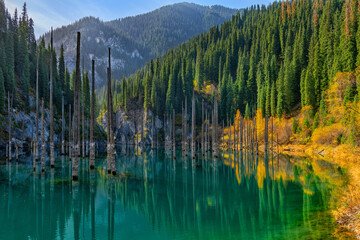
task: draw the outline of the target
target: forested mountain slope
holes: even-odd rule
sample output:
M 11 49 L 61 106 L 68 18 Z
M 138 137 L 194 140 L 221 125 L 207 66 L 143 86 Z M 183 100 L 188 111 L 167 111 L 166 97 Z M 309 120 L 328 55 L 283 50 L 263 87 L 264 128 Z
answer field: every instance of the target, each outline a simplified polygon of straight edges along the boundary
M 268 116 L 289 116 L 302 106 L 311 106 L 314 118 L 324 106 L 324 93 L 327 89 L 331 80 L 336 73 L 342 71 L 352 71 L 360 62 L 360 6 L 358 1 L 293 0 L 295 1 L 277 2 L 269 6 L 255 6 L 245 10 L 220 27 L 214 27 L 209 31 L 170 51 L 165 56 L 153 60 L 140 70 L 118 86 L 117 101 L 122 108 L 129 107 L 128 102 L 136 100 L 143 104 L 145 109 L 153 109 L 159 116 L 172 111 L 181 112 L 185 97 L 189 102 L 194 90 L 198 98 L 203 97 L 210 99 L 215 96 L 220 99 L 220 121 L 225 121 L 233 117 L 236 109 L 240 109 L 242 114 L 250 116 L 255 114 L 255 109 L 259 109 Z M 355 101 L 360 85 L 355 82 L 347 91 L 347 101 Z M 198 105 L 202 102 L 197 100 Z

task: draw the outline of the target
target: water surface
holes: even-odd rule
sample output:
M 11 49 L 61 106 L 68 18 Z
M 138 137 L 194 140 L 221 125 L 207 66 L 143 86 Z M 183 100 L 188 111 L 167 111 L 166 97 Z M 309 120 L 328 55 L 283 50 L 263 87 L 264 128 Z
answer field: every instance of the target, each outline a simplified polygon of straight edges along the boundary
M 334 185 L 333 180 L 341 180 L 342 177 L 336 166 L 322 162 L 314 163 L 305 159 L 294 159 L 283 157 L 271 158 L 267 161 L 262 158 L 255 159 L 249 154 L 238 155 L 224 154 L 222 160 L 214 161 L 210 158 L 201 159 L 195 167 L 189 159 L 182 159 L 180 153 L 175 161 L 161 150 L 140 154 L 139 156 L 125 155 L 117 157 L 117 167 L 120 174 L 116 177 L 109 177 L 104 170 L 106 163 L 103 159 L 97 159 L 97 170 L 88 170 L 88 159 L 81 160 L 79 182 L 74 184 L 71 180 L 71 163 L 67 157 L 57 157 L 55 170 L 48 169 L 44 175 L 32 173 L 31 159 L 22 159 L 22 163 L 7 163 L 0 166 L 0 239 L 173 239 L 331 239 L 334 226 L 329 207 L 330 192 Z

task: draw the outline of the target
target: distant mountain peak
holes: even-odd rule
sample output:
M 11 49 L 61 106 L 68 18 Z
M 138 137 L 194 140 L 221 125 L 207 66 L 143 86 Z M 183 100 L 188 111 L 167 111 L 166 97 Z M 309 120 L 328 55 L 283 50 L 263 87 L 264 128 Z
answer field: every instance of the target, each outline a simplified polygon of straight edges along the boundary
M 64 44 L 65 54 L 65 59 L 70 70 L 74 69 L 75 46 L 74 44 L 77 30 L 82 33 L 82 43 L 81 50 L 84 57 L 84 65 L 86 69 L 90 69 L 91 58 L 96 58 L 96 77 L 98 85 L 102 85 L 106 77 L 106 50 L 109 46 L 113 49 L 112 53 L 113 67 L 113 76 L 115 80 L 133 73 L 151 59 L 162 55 L 168 50 L 177 46 L 193 37 L 209 30 L 212 26 L 219 25 L 229 19 L 235 14 L 237 10 L 216 6 L 202 6 L 197 4 L 186 2 L 183 2 L 165 6 L 150 12 L 135 16 L 122 18 L 106 22 L 96 17 L 90 16 L 82 18 L 71 24 L 54 30 L 54 46 L 58 53 L 61 44 Z M 45 40 L 49 43 L 49 33 L 45 33 Z

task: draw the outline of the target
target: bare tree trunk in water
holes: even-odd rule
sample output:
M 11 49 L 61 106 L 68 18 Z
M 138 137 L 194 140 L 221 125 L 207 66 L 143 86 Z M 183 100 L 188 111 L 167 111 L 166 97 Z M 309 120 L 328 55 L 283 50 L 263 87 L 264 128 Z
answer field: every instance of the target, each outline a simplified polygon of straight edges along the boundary
M 182 137 L 181 143 L 181 147 L 183 156 L 184 158 L 184 135 L 185 137 L 184 129 L 184 125 L 185 127 L 184 122 L 184 106 L 182 103 L 182 112 L 181 116 L 182 122 L 182 132 L 181 137 L 182 135 L 181 139 Z
M 231 147 L 232 134 L 231 129 L 231 123 L 228 119 L 228 131 L 229 129 L 228 138 L 228 149 L 231 150 L 232 150 Z
M 72 116 L 71 103 L 69 106 L 69 111 L 68 115 L 69 119 L 67 120 L 69 120 L 68 125 L 69 123 L 68 132 L 68 155 L 71 159 L 72 155 L 72 145 L 73 143 L 71 137 L 72 139 L 71 135 L 72 131 Z
M 171 117 L 172 119 L 171 113 L 169 113 L 169 118 L 167 118 L 167 134 L 168 138 L 167 143 L 167 150 L 170 150 L 171 152 L 172 140 L 172 121 Z
M 236 119 L 234 119 L 233 126 L 233 149 L 236 153 L 236 134 L 237 136 L 236 129 L 236 124 L 235 123 Z
M 215 158 L 218 158 L 218 148 L 217 137 L 218 139 L 217 133 L 218 115 L 218 105 L 216 97 L 214 99 L 213 119 L 213 124 L 212 129 L 213 127 L 213 140 L 212 138 L 213 144 L 213 154 Z
M 54 148 L 54 119 L 53 100 L 53 31 L 51 27 L 50 51 L 50 104 L 50 140 L 50 162 L 51 168 L 54 168 L 55 163 Z
M 152 134 L 151 143 L 151 149 L 155 149 L 155 118 L 154 114 L 153 114 L 151 122 L 152 122 L 152 131 L 151 136 Z
M 240 156 L 240 160 L 242 160 L 243 152 L 243 120 L 244 120 L 242 116 L 240 116 L 239 131 L 239 146 Z
M 187 116 L 188 112 L 187 105 L 187 96 L 185 99 L 184 119 L 184 146 L 185 156 L 188 156 L 188 133 Z
M 108 174 L 111 174 L 116 175 L 116 169 L 114 155 L 114 145 L 113 124 L 113 108 L 112 97 L 111 70 L 111 50 L 109 47 L 108 51 L 109 55 L 108 56 L 108 67 L 107 71 L 108 75 L 108 80 L 107 103 L 107 107 L 108 107 L 107 111 L 108 123 L 107 121 L 108 127 L 108 133 L 107 154 L 107 164 Z
M 85 158 L 85 100 L 83 97 L 82 102 L 82 157 Z M 83 80 L 83 84 L 84 86 L 84 82 Z M 85 87 L 81 88 L 84 89 L 84 88 Z
M 62 92 L 62 124 L 61 141 L 61 154 L 64 155 L 65 153 L 65 134 L 64 136 L 65 128 L 65 124 L 64 107 L 64 92 Z
M 94 169 L 95 167 L 95 149 L 94 136 L 94 132 L 95 114 L 94 115 L 95 107 L 95 60 L 92 60 L 92 86 L 91 93 L 90 112 L 90 169 Z
M 16 160 L 18 163 L 19 156 L 19 152 L 18 145 L 16 142 L 15 146 L 15 150 Z
M 38 137 L 39 123 L 38 125 L 39 117 L 39 52 L 37 54 L 36 77 L 36 107 L 35 126 L 35 134 L 34 151 L 33 166 L 33 170 L 36 171 L 36 162 L 38 158 Z M 39 49 L 37 50 L 38 52 L 39 50 Z
M 191 134 L 191 156 L 194 161 L 195 157 L 195 147 L 196 149 L 195 142 L 195 113 L 196 115 L 195 108 L 195 94 L 193 91 L 192 104 L 192 117 Z
M 10 162 L 12 159 L 12 148 L 11 150 L 12 137 L 11 133 L 12 129 L 12 108 L 11 103 L 10 94 L 8 91 L 8 120 L 9 128 L 8 135 L 9 133 L 8 140 L 8 158 Z
M 268 155 L 268 117 L 266 114 L 265 119 L 265 132 L 264 136 L 265 148 L 265 156 L 267 159 Z
M 274 120 L 273 122 L 274 118 L 272 116 L 271 119 L 271 146 L 272 144 L 271 149 L 272 159 L 274 156 Z
M 143 112 L 141 116 L 141 132 L 140 137 L 141 135 L 140 144 L 141 142 L 143 146 L 144 132 L 144 126 L 146 119 L 145 109 L 143 109 Z
M 41 123 L 42 127 L 41 134 L 41 141 L 42 145 L 41 156 L 41 170 L 44 174 L 45 170 L 45 162 L 46 150 L 45 133 L 45 129 L 44 112 L 44 101 L 42 98 L 41 107 L 41 114 L 42 112 L 41 119 Z
M 79 31 L 77 34 L 77 40 L 76 61 L 76 65 L 75 72 L 76 76 L 74 86 L 74 114 L 73 131 L 74 135 L 73 139 L 75 147 L 74 148 L 73 154 L 72 171 L 72 177 L 73 181 L 77 181 L 78 179 L 79 155 L 80 157 L 80 84 L 81 80 L 80 65 L 80 49 L 81 35 Z
M 175 128 L 175 110 L 173 109 L 172 130 L 172 140 L 173 146 L 172 144 L 173 152 L 173 158 L 176 159 L 176 143 Z
M 209 139 L 208 135 L 209 137 L 208 129 L 209 131 L 209 123 L 208 116 L 208 112 L 206 109 L 205 114 L 205 144 L 204 142 L 205 146 L 204 153 L 206 156 L 208 152 Z
M 201 115 L 201 148 L 202 156 L 204 156 L 204 100 L 202 99 Z

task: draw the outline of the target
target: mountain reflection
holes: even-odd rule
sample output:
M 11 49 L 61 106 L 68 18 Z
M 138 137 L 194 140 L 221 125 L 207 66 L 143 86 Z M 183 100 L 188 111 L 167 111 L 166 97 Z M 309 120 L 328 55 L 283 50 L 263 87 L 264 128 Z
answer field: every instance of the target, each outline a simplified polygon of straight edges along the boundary
M 56 168 L 45 175 L 33 174 L 31 166 L 9 163 L 0 167 L 0 225 L 0 239 L 276 239 L 331 238 L 333 227 L 328 207 L 329 195 L 332 185 L 329 181 L 318 176 L 312 165 L 303 159 L 292 159 L 283 157 L 255 158 L 249 153 L 239 154 L 228 153 L 223 155 L 223 161 L 215 163 L 211 159 L 203 158 L 199 166 L 192 165 L 190 159 L 182 159 L 180 155 L 174 160 L 159 150 L 139 155 L 126 155 L 118 157 L 117 162 L 121 174 L 117 177 L 108 177 L 103 168 L 103 159 L 97 159 L 97 169 L 90 172 L 87 158 L 81 161 L 80 181 L 76 183 L 71 182 L 71 163 L 66 157 L 58 158 Z M 325 168 L 336 173 L 335 166 L 329 165 Z

